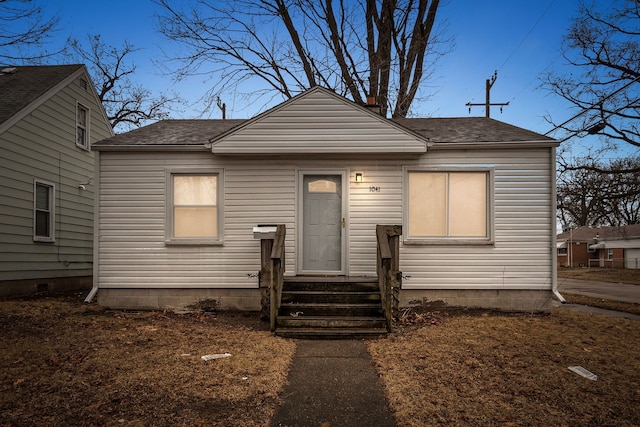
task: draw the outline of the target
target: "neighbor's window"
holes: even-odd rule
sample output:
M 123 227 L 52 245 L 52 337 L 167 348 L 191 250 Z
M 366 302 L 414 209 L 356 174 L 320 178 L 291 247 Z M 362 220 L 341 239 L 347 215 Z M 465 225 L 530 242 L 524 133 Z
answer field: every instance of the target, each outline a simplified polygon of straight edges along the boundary
M 490 241 L 489 213 L 490 173 L 487 171 L 453 172 L 409 171 L 408 178 L 407 236 L 408 240 L 432 240 L 450 243 L 454 241 L 480 241 L 484 243 Z
M 608 249 L 607 258 L 609 260 L 613 260 L 614 258 L 614 250 L 611 248 Z
M 89 134 L 88 121 L 89 109 L 78 103 L 76 105 L 76 125 L 77 129 L 76 134 L 76 145 L 82 148 L 89 149 Z
M 220 220 L 219 197 L 219 174 L 205 174 L 201 175 L 185 174 L 171 174 L 171 196 L 172 204 L 170 214 L 172 218 L 172 228 L 170 238 L 179 240 L 181 239 L 192 240 L 215 241 L 219 240 L 219 224 Z
M 33 237 L 35 241 L 51 242 L 54 241 L 54 220 L 55 216 L 54 207 L 54 200 L 55 186 L 51 184 L 36 180 L 34 183 L 34 202 L 33 225 Z

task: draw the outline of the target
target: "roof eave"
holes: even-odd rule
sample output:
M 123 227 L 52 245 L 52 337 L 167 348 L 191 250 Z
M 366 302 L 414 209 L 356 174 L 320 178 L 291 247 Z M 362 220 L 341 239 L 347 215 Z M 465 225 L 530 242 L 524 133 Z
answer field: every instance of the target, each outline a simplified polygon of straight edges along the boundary
M 213 143 L 213 147 L 209 147 L 214 155 L 223 156 L 274 156 L 289 155 L 293 156 L 304 155 L 377 155 L 381 154 L 386 155 L 423 155 L 427 150 L 427 146 L 423 149 L 419 148 L 402 150 L 368 150 L 364 152 L 360 150 L 328 151 L 314 150 L 266 150 L 239 151 L 230 148 L 224 149 L 217 149 Z
M 90 148 L 94 151 L 147 151 L 145 152 L 154 151 L 209 151 L 205 144 L 175 145 L 160 145 L 122 144 L 105 145 L 95 144 Z
M 438 149 L 475 149 L 482 148 L 486 149 L 495 148 L 503 148 L 506 146 L 516 146 L 520 148 L 547 148 L 559 146 L 559 142 L 552 140 L 534 140 L 530 141 L 494 141 L 462 142 L 433 142 L 431 148 L 435 150 Z

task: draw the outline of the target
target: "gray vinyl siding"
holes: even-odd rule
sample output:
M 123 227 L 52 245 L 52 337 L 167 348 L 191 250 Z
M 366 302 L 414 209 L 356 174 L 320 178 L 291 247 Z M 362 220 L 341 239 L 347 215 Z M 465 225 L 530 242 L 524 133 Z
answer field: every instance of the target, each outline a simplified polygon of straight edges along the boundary
M 77 187 L 94 174 L 94 153 L 75 146 L 76 124 L 76 101 L 90 108 L 90 141 L 94 142 L 113 135 L 92 93 L 84 91 L 75 80 L 51 97 L 0 135 L 0 210 L 0 280 L 14 280 L 87 276 L 92 275 L 93 221 L 93 185 L 87 185 L 84 192 Z M 55 222 L 54 243 L 33 242 L 33 203 L 34 179 L 42 180 L 55 185 Z
M 260 223 L 281 223 L 287 226 L 286 255 L 286 274 L 296 273 L 296 217 L 298 202 L 296 192 L 297 171 L 301 169 L 349 170 L 349 192 L 345 197 L 349 210 L 347 221 L 348 275 L 375 275 L 375 224 L 401 224 L 403 216 L 403 167 L 485 167 L 495 170 L 494 205 L 494 228 L 495 244 L 474 246 L 401 245 L 401 269 L 408 278 L 403 285 L 407 289 L 550 289 L 552 257 L 551 178 L 552 148 L 496 150 L 433 150 L 424 155 L 391 160 L 317 159 L 282 159 L 219 157 L 207 152 L 124 152 L 102 151 L 100 155 L 101 177 L 98 234 L 100 288 L 257 288 L 257 278 L 247 277 L 259 271 L 259 242 L 253 238 L 252 227 Z M 224 181 L 224 205 L 223 244 L 215 246 L 174 246 L 165 244 L 166 174 L 169 169 L 223 169 Z M 363 172 L 364 183 L 354 183 L 354 172 Z
M 295 106 L 286 103 L 268 112 L 266 117 L 256 117 L 241 128 L 215 142 L 212 149 L 215 154 L 249 155 L 256 154 L 306 154 L 313 153 L 330 154 L 353 153 L 423 153 L 426 148 L 426 143 L 407 130 L 397 127 L 391 122 L 379 116 L 359 108 L 355 108 L 353 103 L 323 91 L 312 90 L 295 100 Z
M 486 289 L 550 289 L 552 280 L 552 257 L 551 242 L 553 231 L 551 181 L 552 149 L 542 149 L 455 151 L 451 150 L 433 151 L 419 162 L 419 166 L 443 168 L 465 166 L 474 166 L 494 168 L 495 174 L 493 227 L 495 240 L 494 245 L 442 246 L 421 246 L 405 245 L 401 252 L 401 267 L 404 274 L 412 277 L 402 283 L 405 289 L 417 288 L 458 289 L 463 288 Z

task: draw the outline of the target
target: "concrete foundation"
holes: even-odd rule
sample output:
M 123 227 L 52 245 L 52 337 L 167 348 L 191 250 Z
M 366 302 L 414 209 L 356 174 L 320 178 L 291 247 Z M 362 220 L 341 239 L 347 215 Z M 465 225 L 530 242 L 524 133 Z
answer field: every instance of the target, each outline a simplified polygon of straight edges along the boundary
M 177 309 L 199 304 L 210 304 L 222 309 L 229 309 L 245 311 L 261 311 L 261 290 L 256 289 L 99 289 L 97 296 L 98 304 L 109 308 L 138 310 Z M 521 312 L 550 312 L 552 305 L 553 296 L 550 290 L 420 290 L 402 289 L 399 294 L 399 307 L 404 308 L 424 304 L 432 305 L 434 308 L 459 307 L 492 309 Z
M 247 311 L 261 311 L 261 302 L 260 289 L 255 289 L 99 289 L 97 296 L 97 301 L 99 305 L 110 308 L 117 309 L 153 310 L 162 309 L 178 309 L 197 304 L 211 304 L 220 309 L 227 309 Z
M 553 295 L 551 290 L 470 290 L 466 289 L 454 290 L 423 290 L 401 289 L 399 307 L 404 308 L 424 304 L 431 305 L 435 308 L 458 307 L 492 309 L 520 312 L 550 312 L 552 305 Z
M 93 280 L 92 276 L 81 276 L 77 277 L 69 277 L 51 278 L 33 279 L 9 281 L 0 281 L 0 297 L 10 297 L 23 296 L 46 292 L 81 291 L 87 291 L 92 288 Z

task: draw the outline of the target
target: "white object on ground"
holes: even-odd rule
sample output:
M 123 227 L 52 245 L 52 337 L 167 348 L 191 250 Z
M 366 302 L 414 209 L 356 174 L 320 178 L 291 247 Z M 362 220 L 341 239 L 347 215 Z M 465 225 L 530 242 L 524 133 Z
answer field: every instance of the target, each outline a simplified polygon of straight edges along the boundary
M 593 381 L 597 381 L 597 375 L 589 371 L 581 366 L 569 366 L 568 369 L 588 379 Z
M 229 353 L 224 353 L 222 354 L 213 354 L 205 355 L 201 356 L 201 359 L 205 361 L 230 357 L 233 356 Z

